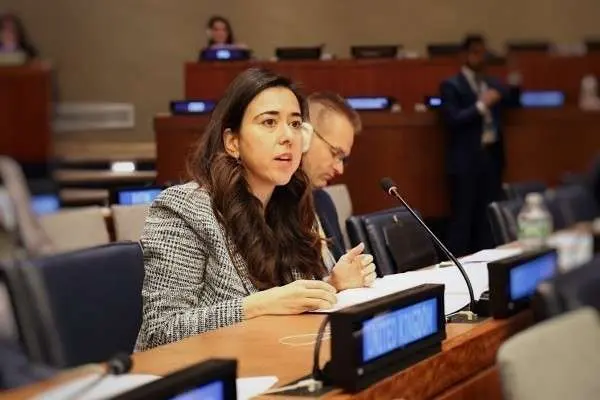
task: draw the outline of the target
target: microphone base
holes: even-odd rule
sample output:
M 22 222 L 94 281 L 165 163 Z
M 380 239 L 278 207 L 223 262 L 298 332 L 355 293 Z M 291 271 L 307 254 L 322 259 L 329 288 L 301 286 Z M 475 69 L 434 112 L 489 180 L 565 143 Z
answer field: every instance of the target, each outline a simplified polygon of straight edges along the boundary
M 488 318 L 486 317 L 480 316 L 470 311 L 460 311 L 445 318 L 447 323 L 455 323 L 476 324 Z

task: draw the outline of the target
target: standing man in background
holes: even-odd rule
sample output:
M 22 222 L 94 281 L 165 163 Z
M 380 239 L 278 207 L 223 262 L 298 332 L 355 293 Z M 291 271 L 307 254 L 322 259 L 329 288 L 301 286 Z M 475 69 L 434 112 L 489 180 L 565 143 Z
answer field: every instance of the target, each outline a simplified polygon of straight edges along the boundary
M 354 137 L 362 128 L 361 120 L 357 112 L 339 95 L 331 92 L 319 92 L 311 94 L 307 99 L 309 107 L 309 118 L 314 131 L 309 150 L 303 157 L 302 168 L 308 176 L 315 190 L 313 192 L 315 207 L 320 225 L 321 235 L 330 239 L 329 249 L 336 261 L 346 252 L 334 204 L 328 194 L 321 189 L 332 179 L 343 174 L 345 164 L 350 154 L 354 141 Z
M 447 132 L 446 149 L 446 166 L 450 190 L 451 214 L 448 243 L 452 251 L 458 256 L 494 246 L 486 211 L 488 204 L 501 198 L 502 182 L 502 174 L 504 166 L 504 147 L 501 122 L 501 103 L 506 93 L 498 81 L 485 75 L 487 52 L 485 40 L 481 35 L 468 35 L 463 41 L 463 66 L 458 74 L 441 83 L 442 113 Z

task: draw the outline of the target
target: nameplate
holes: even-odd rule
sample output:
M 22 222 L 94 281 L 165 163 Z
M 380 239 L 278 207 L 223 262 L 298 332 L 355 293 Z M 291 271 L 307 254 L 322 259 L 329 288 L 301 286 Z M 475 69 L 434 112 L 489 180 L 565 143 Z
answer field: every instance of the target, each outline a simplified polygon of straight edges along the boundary
M 332 384 L 350 392 L 357 392 L 380 380 L 435 354 L 441 350 L 441 342 L 446 338 L 444 308 L 444 285 L 432 284 L 425 284 L 371 301 L 339 310 L 330 315 L 331 339 L 331 359 L 326 372 Z
M 196 399 L 231 400 L 236 398 L 237 361 L 224 359 L 211 359 L 171 374 L 118 396 L 113 400 L 143 400 L 148 399 L 163 400 Z
M 491 316 L 498 319 L 509 317 L 530 306 L 531 299 L 539 283 L 554 276 L 558 273 L 558 252 L 554 249 L 546 248 L 535 251 L 531 251 L 512 257 L 488 263 L 490 310 Z
M 170 102 L 170 110 L 173 115 L 187 115 L 191 114 L 199 115 L 206 114 L 212 112 L 216 105 L 216 102 L 211 100 L 177 100 Z
M 354 109 L 358 111 L 377 111 L 390 110 L 395 102 L 393 98 L 386 96 L 354 96 L 350 97 L 346 97 L 347 103 Z

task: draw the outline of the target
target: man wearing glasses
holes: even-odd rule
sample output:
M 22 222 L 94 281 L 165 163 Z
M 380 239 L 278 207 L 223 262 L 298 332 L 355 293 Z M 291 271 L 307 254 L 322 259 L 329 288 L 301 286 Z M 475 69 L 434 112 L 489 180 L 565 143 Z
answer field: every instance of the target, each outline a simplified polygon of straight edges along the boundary
M 359 133 L 362 128 L 360 117 L 356 111 L 350 107 L 342 97 L 334 93 L 326 92 L 317 92 L 308 97 L 310 121 L 314 129 L 314 134 L 308 151 L 303 157 L 302 165 L 314 188 L 314 202 L 320 224 L 321 235 L 330 239 L 329 249 L 336 261 L 346 252 L 334 204 L 328 194 L 320 188 L 325 186 L 334 178 L 343 174 L 345 165 L 352 149 L 355 134 Z M 332 260 L 327 260 L 327 256 L 325 251 L 323 257 L 326 265 L 330 268 Z

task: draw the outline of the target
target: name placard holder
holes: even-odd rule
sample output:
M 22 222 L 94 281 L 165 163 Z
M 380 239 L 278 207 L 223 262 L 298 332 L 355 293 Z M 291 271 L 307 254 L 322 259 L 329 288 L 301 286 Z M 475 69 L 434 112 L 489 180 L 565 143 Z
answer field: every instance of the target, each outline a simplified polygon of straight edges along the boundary
M 197 399 L 232 400 L 237 399 L 236 381 L 237 377 L 237 359 L 210 359 L 176 372 L 118 396 L 112 400 L 144 400 L 148 399 L 163 400 Z
M 533 295 L 539 283 L 558 274 L 558 254 L 555 249 L 544 248 L 536 251 L 531 251 L 512 257 L 488 263 L 490 307 L 491 316 L 496 319 L 507 318 L 529 307 Z
M 425 284 L 374 300 L 337 311 L 330 315 L 331 339 L 331 359 L 326 370 L 332 384 L 350 392 L 357 392 L 377 381 L 393 374 L 441 351 L 441 343 L 446 338 L 444 308 L 444 285 Z

